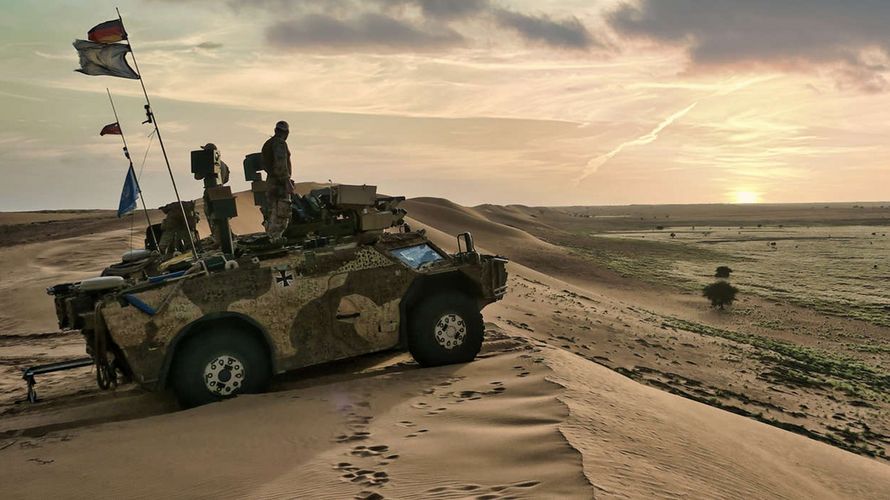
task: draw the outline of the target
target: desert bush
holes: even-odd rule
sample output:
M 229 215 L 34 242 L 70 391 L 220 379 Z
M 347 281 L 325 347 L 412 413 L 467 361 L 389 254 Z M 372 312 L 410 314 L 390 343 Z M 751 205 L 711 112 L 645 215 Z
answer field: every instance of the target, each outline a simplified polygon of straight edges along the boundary
M 723 281 L 719 281 L 703 287 L 703 296 L 705 297 L 711 302 L 711 306 L 723 310 L 727 306 L 733 303 L 739 290 L 727 282 Z
M 718 278 L 729 278 L 733 270 L 727 266 L 720 266 L 716 268 L 714 276 Z

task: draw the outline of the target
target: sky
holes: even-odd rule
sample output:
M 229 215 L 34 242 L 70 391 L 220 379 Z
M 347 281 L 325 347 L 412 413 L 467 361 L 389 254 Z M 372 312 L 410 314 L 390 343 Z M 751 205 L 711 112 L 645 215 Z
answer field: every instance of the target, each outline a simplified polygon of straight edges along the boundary
M 882 201 L 890 199 L 890 82 L 890 3 L 885 0 L 562 0 L 95 0 L 0 1 L 0 210 L 116 208 L 127 167 L 118 137 L 97 135 L 102 126 L 114 121 L 105 88 L 113 94 L 148 206 L 161 206 L 174 197 L 158 142 L 144 121 L 142 90 L 137 80 L 80 75 L 72 42 L 120 8 L 181 194 L 199 198 L 202 185 L 189 174 L 189 152 L 208 142 L 216 143 L 233 172 L 231 184 L 234 190 L 248 189 L 240 166 L 245 155 L 259 150 L 279 119 L 289 121 L 295 180 L 378 185 L 385 194 L 444 197 L 463 204 L 583 205 Z

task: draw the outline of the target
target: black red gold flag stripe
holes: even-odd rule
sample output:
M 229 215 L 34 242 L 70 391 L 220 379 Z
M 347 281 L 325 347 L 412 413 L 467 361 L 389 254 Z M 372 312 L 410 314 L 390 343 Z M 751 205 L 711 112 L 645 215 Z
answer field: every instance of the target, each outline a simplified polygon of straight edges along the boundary
M 98 24 L 88 31 L 88 40 L 98 43 L 115 43 L 127 39 L 127 34 L 120 19 L 115 19 Z

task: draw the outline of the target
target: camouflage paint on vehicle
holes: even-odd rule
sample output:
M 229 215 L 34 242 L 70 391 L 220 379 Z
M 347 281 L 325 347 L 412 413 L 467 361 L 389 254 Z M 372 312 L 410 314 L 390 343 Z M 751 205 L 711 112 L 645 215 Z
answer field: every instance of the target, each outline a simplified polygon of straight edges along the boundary
M 155 310 L 154 316 L 119 301 L 107 301 L 100 309 L 111 338 L 124 352 L 134 373 L 142 384 L 155 383 L 173 340 L 191 324 L 204 318 L 234 316 L 249 318 L 261 328 L 269 341 L 275 368 L 278 372 L 396 347 L 399 342 L 400 302 L 415 277 L 409 268 L 382 253 L 386 251 L 373 246 L 359 246 L 353 244 L 322 251 L 290 254 L 284 257 L 257 262 L 246 261 L 235 270 L 181 279 L 160 287 L 131 294 Z

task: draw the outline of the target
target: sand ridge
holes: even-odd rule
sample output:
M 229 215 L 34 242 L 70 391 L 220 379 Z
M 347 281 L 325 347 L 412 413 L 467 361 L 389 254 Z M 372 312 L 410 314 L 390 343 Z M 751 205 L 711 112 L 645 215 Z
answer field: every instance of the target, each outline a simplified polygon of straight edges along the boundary
M 39 498 L 76 491 L 83 496 L 214 496 L 264 498 L 674 498 L 682 496 L 721 498 L 879 498 L 890 489 L 890 469 L 885 463 L 853 454 L 830 445 L 641 384 L 613 370 L 638 378 L 638 368 L 668 366 L 687 381 L 702 377 L 718 389 L 723 374 L 717 362 L 731 342 L 677 329 L 665 331 L 653 318 L 669 313 L 703 322 L 716 322 L 681 295 L 645 286 L 630 294 L 627 283 L 605 270 L 588 270 L 566 249 L 487 218 L 484 207 L 471 209 L 429 198 L 413 203 L 411 225 L 426 227 L 432 240 L 453 251 L 456 231 L 471 229 L 481 250 L 510 255 L 511 295 L 485 310 L 487 340 L 480 360 L 464 365 L 420 370 L 405 353 L 385 353 L 291 374 L 276 381 L 272 392 L 176 413 L 169 397 L 125 386 L 104 394 L 94 387 L 89 369 L 44 380 L 46 401 L 33 406 L 11 404 L 16 388 L 6 384 L 0 408 L 0 480 L 10 497 Z M 5 320 L 24 326 L 19 333 L 52 331 L 52 308 L 41 288 L 49 281 L 85 277 L 127 250 L 127 233 L 113 230 L 12 248 L 0 271 L 16 278 L 0 286 L 4 306 L 21 293 L 22 315 L 10 314 Z M 20 362 L 63 357 L 78 350 L 77 335 L 3 337 L 0 348 L 5 381 Z M 258 227 L 259 215 L 251 201 L 239 199 L 240 231 Z M 523 207 L 515 219 L 531 218 Z M 683 372 L 672 360 L 692 368 Z

